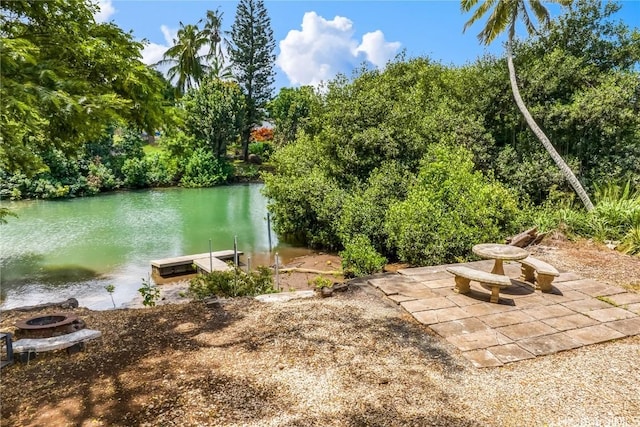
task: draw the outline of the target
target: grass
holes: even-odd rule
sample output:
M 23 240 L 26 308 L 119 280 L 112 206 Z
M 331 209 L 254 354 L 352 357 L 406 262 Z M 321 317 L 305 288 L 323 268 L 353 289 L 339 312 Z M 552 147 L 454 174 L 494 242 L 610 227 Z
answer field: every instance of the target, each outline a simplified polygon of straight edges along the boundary
M 159 154 L 160 154 L 166 151 L 165 150 L 157 145 L 152 145 L 148 144 L 143 146 L 143 152 L 147 155 L 158 153 Z

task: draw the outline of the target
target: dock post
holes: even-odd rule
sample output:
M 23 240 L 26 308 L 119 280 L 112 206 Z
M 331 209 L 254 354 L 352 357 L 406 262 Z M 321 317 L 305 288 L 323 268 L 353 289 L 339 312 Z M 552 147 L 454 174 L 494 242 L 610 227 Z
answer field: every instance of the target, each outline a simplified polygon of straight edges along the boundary
M 212 273 L 213 269 L 212 260 L 213 256 L 212 255 L 212 241 L 213 240 L 209 239 L 209 246 L 210 264 L 210 269 L 209 273 Z
M 238 260 L 237 241 L 237 236 L 238 235 L 234 236 L 234 264 L 237 269 L 239 263 Z
M 247 257 L 247 272 L 250 273 L 251 271 L 251 257 Z
M 280 291 L 279 274 L 279 256 L 277 252 L 275 254 L 275 274 L 276 288 L 279 292 Z
M 268 240 L 269 250 L 271 253 L 272 248 L 271 233 L 271 225 L 270 214 L 271 213 L 267 212 L 267 222 L 268 236 Z

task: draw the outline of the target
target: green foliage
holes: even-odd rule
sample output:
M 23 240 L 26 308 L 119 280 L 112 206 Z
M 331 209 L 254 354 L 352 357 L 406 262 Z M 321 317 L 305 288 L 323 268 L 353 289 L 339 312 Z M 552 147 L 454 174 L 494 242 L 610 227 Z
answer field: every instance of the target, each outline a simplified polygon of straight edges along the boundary
M 276 292 L 273 288 L 272 271 L 267 267 L 263 266 L 259 266 L 256 271 L 252 271 L 247 273 L 237 267 L 231 269 L 226 271 L 217 271 L 207 274 L 200 274 L 191 280 L 189 286 L 190 293 L 197 299 L 202 299 L 213 296 L 222 297 L 253 296 Z
M 405 199 L 412 177 L 410 173 L 396 162 L 384 162 L 380 167 L 373 170 L 362 190 L 352 191 L 345 195 L 341 214 L 338 220 L 337 233 L 344 247 L 363 236 L 367 236 L 368 242 L 376 251 L 395 257 L 395 249 L 388 246 L 388 236 L 385 227 L 386 213 L 392 204 Z
M 640 189 L 631 187 L 631 182 L 629 181 L 624 185 L 609 183 L 596 189 L 595 196 L 596 204 L 594 210 L 587 212 L 575 209 L 572 205 L 567 203 L 549 204 L 537 215 L 536 224 L 543 223 L 546 229 L 558 229 L 572 237 L 592 238 L 598 241 L 621 241 L 618 249 L 626 253 L 635 254 L 640 253 L 639 237 L 640 223 Z
M 0 207 L 0 224 L 6 224 L 7 222 L 6 218 L 9 217 L 18 217 L 18 215 L 14 212 L 9 209 L 4 207 Z
M 114 291 L 115 293 L 115 285 L 111 284 L 105 286 L 105 290 L 109 293 L 112 301 L 113 307 L 116 308 L 116 305 L 113 296 Z
M 156 305 L 157 300 L 159 300 L 161 296 L 160 294 L 160 290 L 150 279 L 146 279 L 142 278 L 142 287 L 137 290 L 141 295 L 143 299 L 142 304 L 146 307 L 152 307 Z
M 197 88 L 199 83 L 205 75 L 206 67 L 203 63 L 203 59 L 199 52 L 200 49 L 207 45 L 208 41 L 206 34 L 200 31 L 197 25 L 188 24 L 186 25 L 180 22 L 180 27 L 177 33 L 177 39 L 174 39 L 174 44 L 163 54 L 163 60 L 159 61 L 156 65 L 169 65 L 168 74 L 169 80 L 176 80 L 177 89 L 178 95 L 182 95 L 192 88 Z
M 278 145 L 285 145 L 295 140 L 298 130 L 304 130 L 310 133 L 314 133 L 312 126 L 312 119 L 313 115 L 318 113 L 321 107 L 321 98 L 310 85 L 297 88 L 281 88 L 277 96 L 272 100 L 267 103 L 266 108 L 275 126 L 275 132 L 274 139 Z
M 198 89 L 190 91 L 183 100 L 187 117 L 185 125 L 187 132 L 206 147 L 217 157 L 221 158 L 226 155 L 227 146 L 235 142 L 239 137 L 244 123 L 245 107 L 244 97 L 240 88 L 235 82 L 225 82 L 212 78 L 205 78 Z
M 357 235 L 352 240 L 345 243 L 345 249 L 339 253 L 342 260 L 342 267 L 345 277 L 358 277 L 373 274 L 382 270 L 387 261 L 385 257 L 381 256 L 372 245 L 367 237 L 363 235 Z
M 175 184 L 177 179 L 179 168 L 177 159 L 173 157 L 167 152 L 163 152 L 150 154 L 145 157 L 145 161 L 147 165 L 147 180 L 149 185 L 153 187 L 163 187 Z
M 267 142 L 254 142 L 249 144 L 249 154 L 255 154 L 261 157 L 262 160 L 268 160 L 273 152 L 273 145 Z
M 266 104 L 271 98 L 275 73 L 273 69 L 275 62 L 275 43 L 269 17 L 266 9 L 263 0 L 240 0 L 237 6 L 235 19 L 231 31 L 231 44 L 229 50 L 233 74 L 241 88 L 246 98 L 246 107 L 241 141 L 244 161 L 248 160 L 248 147 L 251 129 L 255 125 L 260 124 Z
M 2 84 L 0 88 L 0 168 L 12 172 L 23 172 L 30 177 L 44 166 L 41 154 L 48 149 L 55 148 L 67 154 L 76 154 L 84 143 L 100 136 L 111 123 L 121 120 L 136 128 L 155 129 L 166 119 L 166 108 L 162 91 L 163 83 L 156 73 L 140 61 L 142 45 L 112 23 L 96 23 L 93 17 L 94 5 L 86 0 L 53 0 L 35 3 L 10 1 L 0 3 L 2 26 L 0 71 Z
M 634 225 L 627 233 L 623 238 L 621 244 L 617 249 L 627 254 L 634 255 L 640 255 L 640 225 Z
M 417 182 L 410 189 L 406 200 L 396 203 L 390 207 L 386 223 L 390 241 L 396 246 L 400 258 L 416 265 L 434 265 L 457 261 L 467 256 L 471 247 L 476 243 L 496 241 L 516 228 L 519 210 L 515 197 L 501 185 L 486 178 L 479 172 L 474 172 L 470 152 L 461 148 L 452 148 L 441 145 L 433 145 L 423 160 Z
M 323 276 L 316 276 L 315 278 L 309 281 L 308 280 L 308 284 L 319 290 L 319 289 L 326 288 L 330 288 L 334 285 L 333 284 L 332 280 Z
M 224 159 L 217 158 L 209 151 L 202 149 L 196 149 L 193 153 L 185 167 L 184 174 L 181 180 L 181 185 L 188 187 L 209 187 L 228 182 L 233 173 L 233 166 Z
M 275 230 L 280 236 L 285 236 L 291 241 L 303 243 L 313 246 L 322 246 L 336 249 L 340 244 L 335 230 L 345 194 L 336 181 L 328 177 L 317 167 L 293 178 L 290 174 L 266 175 L 264 193 L 270 199 L 269 210 L 272 214 Z M 283 152 L 276 153 L 276 156 L 282 156 L 301 147 L 293 144 L 286 147 Z
M 124 176 L 124 184 L 130 188 L 143 188 L 148 186 L 148 166 L 145 160 L 133 157 L 126 159 L 122 168 L 122 172 Z

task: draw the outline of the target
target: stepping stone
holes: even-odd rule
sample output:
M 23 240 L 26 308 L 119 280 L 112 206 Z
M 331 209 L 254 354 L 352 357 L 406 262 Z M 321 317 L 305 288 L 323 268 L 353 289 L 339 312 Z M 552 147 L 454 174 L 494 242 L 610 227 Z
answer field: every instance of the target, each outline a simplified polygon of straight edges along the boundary
M 504 363 L 508 363 L 534 358 L 535 356 L 518 345 L 514 343 L 506 344 L 488 348 L 487 350 L 490 352 L 502 362 Z
M 469 318 L 456 320 L 448 322 L 434 324 L 429 327 L 440 335 L 446 338 L 447 337 L 472 333 L 489 330 L 490 328 L 483 322 L 476 318 L 471 317 Z
M 575 314 L 575 312 L 563 306 L 558 304 L 544 306 L 540 306 L 529 308 L 522 311 L 529 315 L 538 320 L 546 319 L 556 317 L 560 317 Z
M 562 351 L 564 351 L 581 347 L 582 343 L 574 339 L 565 332 L 562 332 L 554 334 L 546 335 L 524 339 L 517 342 L 517 344 L 535 356 L 539 356 L 553 354 Z
M 479 317 L 479 319 L 488 325 L 495 328 L 522 323 L 531 322 L 535 320 L 533 317 L 521 311 L 511 311 L 513 312 L 498 313 Z
M 604 325 L 628 336 L 640 335 L 640 317 L 635 317 L 629 319 L 619 320 L 607 323 Z
M 503 364 L 499 359 L 495 357 L 492 353 L 485 349 L 481 350 L 474 350 L 461 353 L 465 358 L 471 362 L 474 366 L 479 368 L 494 367 L 502 366 Z
M 622 308 L 612 307 L 598 310 L 590 311 L 584 314 L 590 317 L 603 323 L 608 322 L 636 317 L 638 317 L 635 314 L 629 311 Z
M 589 345 L 609 341 L 614 339 L 623 338 L 625 335 L 611 328 L 601 325 L 593 326 L 571 330 L 564 332 L 576 341 L 584 345 Z
M 435 298 L 419 299 L 410 301 L 402 302 L 401 305 L 404 309 L 411 313 L 422 311 L 438 309 L 450 307 L 456 307 L 456 304 L 444 297 L 433 297 Z
M 534 321 L 532 322 L 516 324 L 499 328 L 496 330 L 514 340 L 519 340 L 543 335 L 547 335 L 559 332 L 550 326 L 540 321 Z
M 446 338 L 448 341 L 462 351 L 466 351 L 482 349 L 512 343 L 512 340 L 494 330 L 484 330 L 476 332 L 460 335 L 453 335 Z M 499 359 L 503 362 L 505 360 Z
M 597 321 L 582 314 L 576 313 L 571 315 L 562 317 L 552 318 L 542 320 L 542 322 L 560 331 L 564 331 L 594 325 L 598 323 Z

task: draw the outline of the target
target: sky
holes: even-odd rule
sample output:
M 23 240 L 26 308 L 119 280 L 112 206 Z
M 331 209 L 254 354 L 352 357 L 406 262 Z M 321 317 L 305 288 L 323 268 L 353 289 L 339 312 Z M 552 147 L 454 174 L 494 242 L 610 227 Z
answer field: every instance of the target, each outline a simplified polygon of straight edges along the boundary
M 383 68 L 387 62 L 403 52 L 409 58 L 426 56 L 445 65 L 464 65 L 485 54 L 502 55 L 504 37 L 499 38 L 486 48 L 475 38 L 485 20 L 478 22 L 463 33 L 463 28 L 470 15 L 461 13 L 459 0 L 367 1 L 324 1 L 264 0 L 270 18 L 276 44 L 275 88 L 314 85 L 331 79 L 340 73 L 350 76 L 353 70 L 362 66 Z M 185 24 L 195 24 L 206 16 L 206 11 L 218 9 L 223 12 L 222 30 L 229 31 L 234 21 L 237 1 L 171 0 L 97 0 L 101 8 L 95 19 L 101 22 L 113 22 L 126 32 L 132 32 L 135 39 L 147 41 L 142 57 L 145 63 L 153 64 L 160 60 L 165 50 L 171 46 L 181 22 Z M 640 0 L 622 0 L 622 10 L 615 16 L 631 27 L 640 29 Z M 553 14 L 560 10 L 554 5 L 548 5 Z

